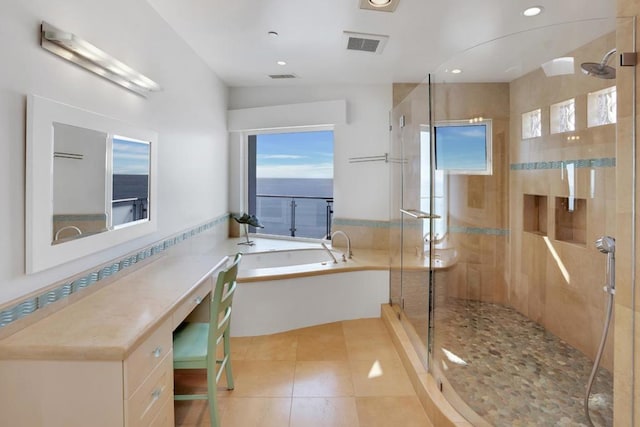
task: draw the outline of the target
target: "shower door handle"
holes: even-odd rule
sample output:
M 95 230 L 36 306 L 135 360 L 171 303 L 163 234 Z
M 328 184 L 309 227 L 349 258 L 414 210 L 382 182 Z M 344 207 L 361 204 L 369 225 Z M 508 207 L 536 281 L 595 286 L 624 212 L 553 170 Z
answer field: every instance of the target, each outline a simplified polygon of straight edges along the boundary
M 437 219 L 441 218 L 439 215 L 427 213 L 423 211 L 412 209 L 400 209 L 401 213 L 405 214 L 417 219 Z

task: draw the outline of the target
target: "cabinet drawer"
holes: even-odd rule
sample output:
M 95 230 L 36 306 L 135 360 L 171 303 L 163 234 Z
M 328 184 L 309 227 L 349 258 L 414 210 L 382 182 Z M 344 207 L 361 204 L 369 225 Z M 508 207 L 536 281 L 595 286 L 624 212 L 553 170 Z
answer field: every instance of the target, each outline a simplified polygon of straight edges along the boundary
M 175 427 L 174 403 L 173 399 L 169 398 L 163 405 L 161 409 L 159 414 L 151 421 L 148 427 Z
M 175 330 L 183 321 L 197 306 L 206 301 L 206 298 L 210 298 L 210 293 L 212 289 L 212 279 L 209 277 L 201 282 L 184 300 L 182 303 L 177 306 L 173 313 L 173 330 Z M 208 322 L 208 318 L 204 321 Z
M 171 318 L 167 318 L 150 336 L 131 353 L 124 362 L 125 392 L 125 399 L 131 397 L 144 380 L 152 371 L 172 349 L 172 339 Z
M 135 393 L 127 400 L 125 412 L 127 420 L 126 427 L 143 427 L 150 426 L 152 421 L 161 414 L 165 404 L 168 400 L 173 401 L 173 358 L 172 353 L 170 350 L 156 368 L 145 380 Z

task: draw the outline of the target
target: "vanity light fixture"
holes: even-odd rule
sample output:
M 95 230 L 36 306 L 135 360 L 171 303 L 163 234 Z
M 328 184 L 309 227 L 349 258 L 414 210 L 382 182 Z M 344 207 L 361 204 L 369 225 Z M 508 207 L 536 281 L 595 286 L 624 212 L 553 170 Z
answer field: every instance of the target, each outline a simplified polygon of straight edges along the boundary
M 43 21 L 41 27 L 41 47 L 67 60 L 126 88 L 140 95 L 145 96 L 150 92 L 163 90 L 157 83 L 106 53 L 85 40 L 71 33 L 63 31 Z
M 528 8 L 523 11 L 523 15 L 526 17 L 533 17 L 538 15 L 542 13 L 544 7 L 540 6 L 533 6 Z
M 276 62 L 277 64 L 278 65 L 283 66 L 287 65 L 287 62 L 285 61 L 280 60 Z
M 462 73 L 462 70 L 458 68 L 453 68 L 455 69 L 451 69 L 450 72 L 452 74 L 458 74 Z

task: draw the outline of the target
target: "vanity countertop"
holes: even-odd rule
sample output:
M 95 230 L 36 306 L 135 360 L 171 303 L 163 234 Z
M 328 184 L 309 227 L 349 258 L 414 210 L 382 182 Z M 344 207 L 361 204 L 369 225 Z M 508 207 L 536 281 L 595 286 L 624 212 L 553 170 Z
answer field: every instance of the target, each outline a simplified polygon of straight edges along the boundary
M 161 254 L 145 266 L 118 279 L 99 290 L 60 310 L 0 341 L 0 359 L 95 360 L 124 360 L 131 351 L 150 334 L 155 327 L 169 317 L 173 310 L 196 285 L 227 261 L 226 257 L 197 256 L 180 254 Z

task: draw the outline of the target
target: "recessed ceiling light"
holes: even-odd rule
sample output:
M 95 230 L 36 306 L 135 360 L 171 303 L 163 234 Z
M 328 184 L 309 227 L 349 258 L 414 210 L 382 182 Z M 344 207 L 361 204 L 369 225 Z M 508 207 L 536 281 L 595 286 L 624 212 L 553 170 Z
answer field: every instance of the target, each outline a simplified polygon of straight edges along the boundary
M 384 7 L 388 6 L 391 2 L 393 0 L 368 0 L 371 5 L 375 7 Z
M 269 30 L 268 35 L 275 38 L 276 36 L 277 38 L 279 34 L 275 31 L 270 31 Z
M 523 11 L 523 15 L 527 17 L 531 17 L 539 15 L 543 11 L 543 7 L 541 6 L 534 6 L 528 8 Z
M 285 61 L 279 60 L 278 62 L 277 60 L 277 65 L 283 66 L 287 64 Z
M 458 68 L 455 68 L 450 70 L 450 73 L 454 74 L 458 74 L 462 73 L 462 70 Z

